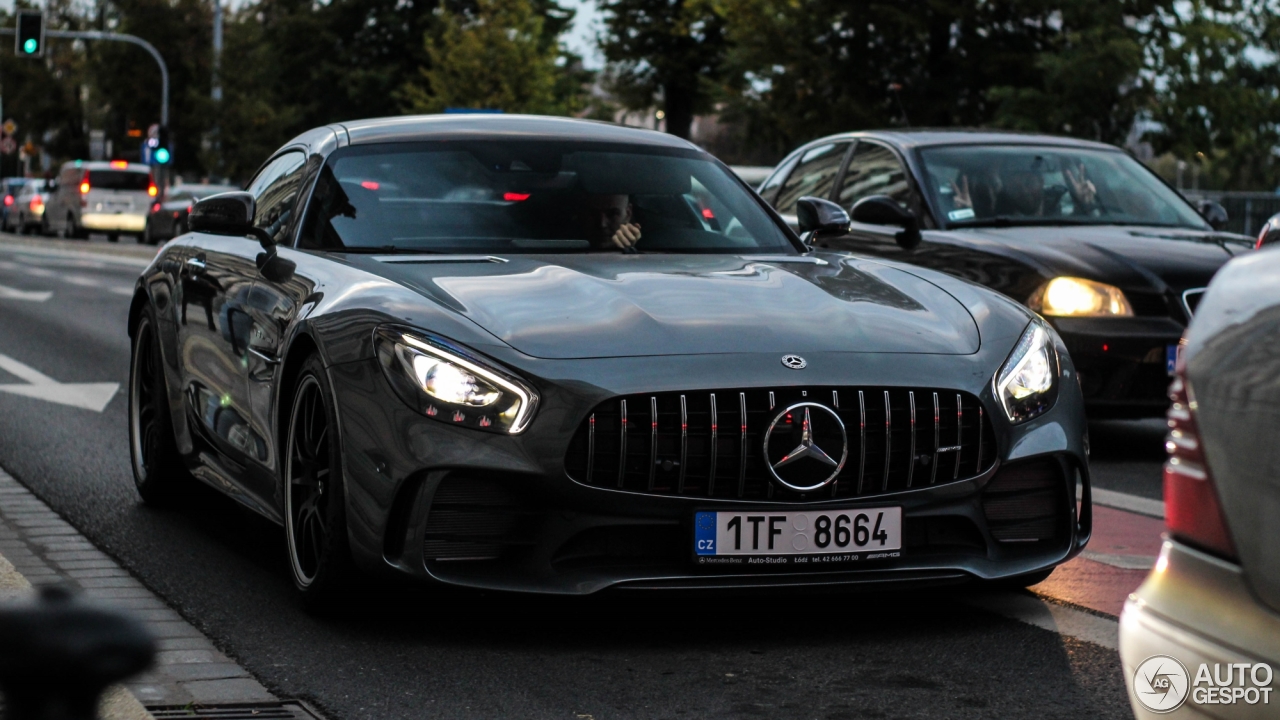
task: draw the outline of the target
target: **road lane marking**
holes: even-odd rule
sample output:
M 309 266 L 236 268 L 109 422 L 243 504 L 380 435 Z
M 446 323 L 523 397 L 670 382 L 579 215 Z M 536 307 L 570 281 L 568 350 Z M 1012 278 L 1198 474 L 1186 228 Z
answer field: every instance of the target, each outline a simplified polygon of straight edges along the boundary
M 21 379 L 27 384 L 0 384 L 0 392 L 18 395 L 95 411 L 102 413 L 120 388 L 119 383 L 61 383 L 10 357 L 0 354 L 0 369 Z
M 1161 501 L 1095 487 L 1091 489 L 1091 498 L 1094 504 L 1161 519 L 1165 518 L 1165 503 Z
M 1154 565 L 1157 558 L 1154 556 L 1122 554 L 1100 553 L 1091 552 L 1086 550 L 1081 554 L 1084 558 L 1116 568 L 1131 570 L 1150 570 Z
M 87 247 L 83 250 L 69 250 L 58 248 L 37 247 L 23 243 L 4 242 L 0 237 L 0 252 L 19 254 L 26 254 L 46 257 L 83 259 L 88 258 L 106 263 L 143 268 L 150 266 L 152 259 L 143 257 L 131 256 L 109 252 L 110 246 L 95 248 Z
M 50 299 L 53 294 L 51 291 L 26 291 L 6 286 L 0 285 L 0 300 L 11 300 L 35 302 L 44 302 Z
M 1049 601 L 1032 594 L 1018 593 L 986 594 L 966 599 L 971 606 L 1053 632 L 1114 650 L 1118 650 L 1118 621 Z

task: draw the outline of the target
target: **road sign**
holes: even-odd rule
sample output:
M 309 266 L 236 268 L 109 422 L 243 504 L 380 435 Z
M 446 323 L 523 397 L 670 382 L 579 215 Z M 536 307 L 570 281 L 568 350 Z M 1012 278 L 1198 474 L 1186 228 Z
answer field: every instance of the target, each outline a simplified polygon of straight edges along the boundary
M 11 136 L 16 133 L 18 126 L 14 120 L 10 119 L 4 121 L 3 126 L 2 126 L 4 134 Z
M 17 144 L 12 137 L 7 136 L 0 140 L 0 153 L 7 155 L 13 154 L 17 149 Z

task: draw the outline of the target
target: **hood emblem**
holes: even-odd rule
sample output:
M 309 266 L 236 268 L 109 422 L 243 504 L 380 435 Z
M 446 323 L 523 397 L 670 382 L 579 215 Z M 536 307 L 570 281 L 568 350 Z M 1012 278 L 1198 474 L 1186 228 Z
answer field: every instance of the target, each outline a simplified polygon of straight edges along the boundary
M 804 369 L 807 365 L 806 360 L 800 356 L 792 354 L 789 354 L 782 356 L 781 361 L 785 367 L 796 370 Z
M 768 470 L 776 481 L 785 487 L 800 492 L 809 492 L 823 487 L 835 480 L 847 460 L 848 442 L 843 422 L 833 410 L 819 403 L 803 402 L 791 405 L 776 415 L 764 435 L 763 448 Z

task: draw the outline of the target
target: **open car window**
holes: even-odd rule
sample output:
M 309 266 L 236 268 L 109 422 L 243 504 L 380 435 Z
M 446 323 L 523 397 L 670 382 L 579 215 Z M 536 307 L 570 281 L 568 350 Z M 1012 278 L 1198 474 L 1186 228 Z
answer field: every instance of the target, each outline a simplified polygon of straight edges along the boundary
M 355 146 L 334 152 L 320 171 L 298 246 L 329 250 L 461 253 L 491 252 L 572 253 L 620 250 L 610 240 L 623 224 L 640 234 L 634 248 L 641 252 L 795 252 L 795 248 L 750 192 L 718 164 L 698 152 L 582 142 L 475 140 Z
M 1208 229 L 1207 225 L 1189 204 L 1135 160 L 1121 152 L 1069 147 L 1012 145 L 1007 146 L 968 145 L 926 148 L 919 152 L 927 175 L 927 186 L 949 227 L 1004 225 L 1071 224 L 1109 224 L 1144 225 Z

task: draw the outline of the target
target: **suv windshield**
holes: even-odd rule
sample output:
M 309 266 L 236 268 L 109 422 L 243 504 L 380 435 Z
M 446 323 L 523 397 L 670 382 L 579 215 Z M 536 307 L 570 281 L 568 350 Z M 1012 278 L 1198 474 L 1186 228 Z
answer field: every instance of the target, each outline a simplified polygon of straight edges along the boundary
M 723 168 L 699 152 L 579 142 L 478 140 L 358 146 L 334 152 L 320 172 L 299 246 L 332 250 L 461 253 L 490 252 L 616 252 L 628 244 L 642 252 L 794 252 L 794 247 L 753 195 Z
M 133 171 L 97 170 L 89 170 L 87 179 L 91 189 L 102 190 L 138 191 L 147 192 L 151 183 L 151 179 L 149 173 Z
M 923 149 L 920 153 L 927 175 L 927 186 L 950 227 L 1005 225 L 1065 224 L 1113 224 L 1163 226 L 1209 229 L 1203 219 L 1176 193 L 1135 160 L 1122 152 L 1051 146 L 954 146 Z

